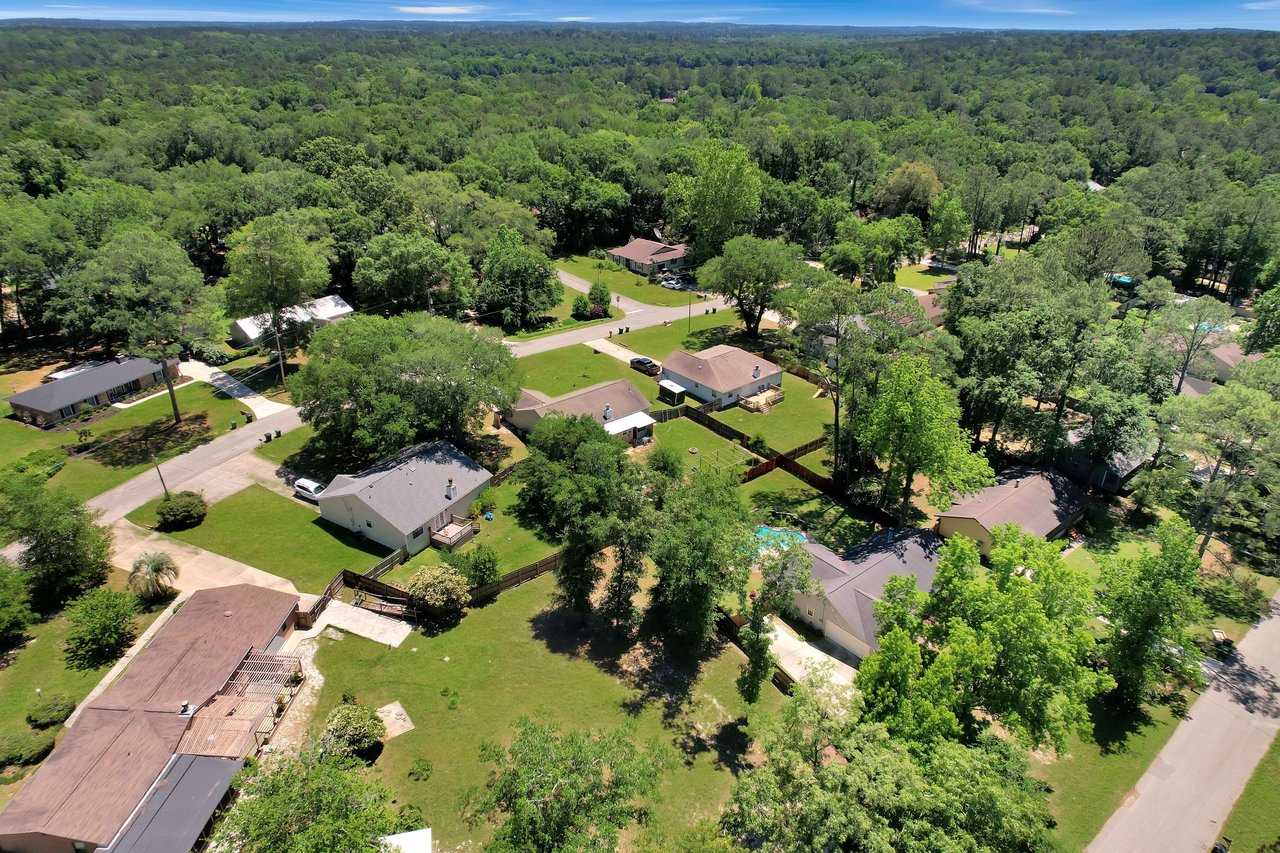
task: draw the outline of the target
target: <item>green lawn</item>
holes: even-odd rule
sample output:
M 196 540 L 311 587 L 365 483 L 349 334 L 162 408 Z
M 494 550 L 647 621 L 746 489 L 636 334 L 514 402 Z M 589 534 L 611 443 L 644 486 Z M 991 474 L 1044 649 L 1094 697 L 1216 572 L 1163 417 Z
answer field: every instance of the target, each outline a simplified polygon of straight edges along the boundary
M 914 266 L 899 268 L 896 272 L 895 284 L 921 291 L 927 291 L 939 283 L 943 279 L 956 277 L 956 272 L 933 268 L 927 265 L 922 264 Z
M 832 457 L 828 447 L 822 447 L 795 460 L 804 467 L 814 472 L 827 477 L 832 476 L 831 463 Z
M 70 625 L 59 615 L 54 615 L 28 629 L 29 641 L 14 652 L 10 661 L 0 669 L 0 738 L 29 731 L 25 716 L 36 696 L 35 692 L 38 687 L 45 696 L 67 695 L 79 703 L 99 682 L 111 665 L 88 671 L 71 670 L 64 664 L 63 647 Z M 4 806 L 20 787 L 17 779 L 0 778 L 0 809 Z M 137 621 L 138 633 L 143 631 L 162 613 L 165 604 L 146 610 Z M 126 572 L 115 570 L 107 583 L 114 588 L 124 588 L 127 577 Z
M 58 447 L 64 444 L 72 444 L 76 440 L 74 434 L 61 432 L 46 431 L 26 424 L 7 416 L 11 410 L 7 403 L 0 402 L 0 441 L 0 467 L 6 466 L 35 451 Z
M 284 434 L 279 438 L 267 443 L 260 443 L 253 451 L 260 456 L 280 465 L 290 464 L 287 460 L 297 456 L 314 435 L 314 429 L 309 425 L 305 424 L 300 427 Z
M 602 382 L 623 379 L 629 380 L 652 403 L 660 407 L 666 406 L 658 403 L 658 385 L 653 378 L 633 370 L 626 364 L 606 354 L 594 354 L 590 348 L 583 345 L 565 347 L 521 358 L 518 362 L 522 375 L 521 386 L 538 391 L 552 398 Z
M 482 742 L 508 742 L 516 718 L 539 714 L 564 727 L 612 730 L 629 722 L 635 728 L 632 736 L 639 744 L 659 744 L 674 757 L 662 778 L 648 818 L 629 848 L 670 849 L 679 832 L 703 819 L 714 819 L 725 804 L 748 744 L 742 728 L 759 709 L 778 709 L 783 697 L 768 684 L 757 706 L 745 706 L 733 686 L 743 655 L 730 645 L 703 666 L 688 692 L 689 702 L 680 713 L 664 716 L 663 696 L 684 694 L 682 680 L 665 667 L 653 678 L 638 677 L 619 667 L 617 641 L 583 628 L 577 618 L 550 609 L 555 582 L 550 574 L 502 594 L 490 605 L 470 611 L 459 625 L 435 636 L 413 635 L 396 650 L 350 635 L 340 640 L 322 640 L 315 660 L 325 679 L 314 717 L 318 725 L 348 689 L 359 701 L 377 707 L 398 699 L 417 728 L 387 742 L 374 768 L 402 802 L 420 806 L 441 844 L 451 848 L 468 840 L 483 842 L 492 834 L 487 825 L 471 829 L 461 820 L 459 799 L 468 788 L 484 783 L 492 766 L 478 758 Z M 431 761 L 435 769 L 427 782 L 409 781 L 407 771 L 418 757 Z
M 787 526 L 789 521 L 771 516 L 770 511 L 788 513 L 798 520 L 799 526 L 819 541 L 838 552 L 843 552 L 875 532 L 874 525 L 787 472 L 779 468 L 742 486 L 744 500 L 761 523 Z
M 302 592 L 320 593 L 340 570 L 347 569 L 363 572 L 387 554 L 387 549 L 373 542 L 359 540 L 347 531 L 321 520 L 314 510 L 298 501 L 277 494 L 260 485 L 254 484 L 210 506 L 206 519 L 199 527 L 169 534 L 174 538 L 288 579 Z M 128 514 L 129 520 L 146 527 L 154 526 L 156 500 Z
M 744 448 L 686 418 L 680 418 L 654 425 L 655 446 L 671 446 L 677 449 L 690 469 L 706 466 L 721 467 L 734 464 L 745 469 L 746 460 L 755 460 L 754 456 Z M 697 454 L 689 452 L 691 448 L 697 448 Z
M 751 436 L 758 434 L 763 435 L 770 447 L 779 452 L 785 452 L 823 435 L 824 428 L 834 420 L 834 405 L 830 396 L 816 397 L 818 387 L 787 373 L 781 381 L 786 399 L 766 413 L 754 413 L 738 407 L 715 413 L 713 417 Z
M 1236 803 L 1222 830 L 1222 835 L 1232 839 L 1232 849 L 1246 853 L 1252 853 L 1265 844 L 1273 842 L 1280 838 L 1280 738 L 1277 738 L 1258 765 L 1240 798 Z
M 533 328 L 527 329 L 507 328 L 496 322 L 485 322 L 482 326 L 508 339 L 521 341 L 533 339 L 579 327 L 603 324 L 623 316 L 621 309 L 610 306 L 610 317 L 593 320 L 579 320 L 572 317 L 573 301 L 581 292 L 566 286 L 560 302 L 543 317 L 543 322 Z
M 1072 737 L 1065 755 L 1048 760 L 1034 769 L 1034 774 L 1051 786 L 1050 806 L 1058 825 L 1054 833 L 1063 851 L 1082 851 L 1120 805 L 1176 728 L 1176 721 L 1168 706 L 1156 706 L 1139 718 L 1110 710 L 1100 702 L 1095 702 L 1093 711 L 1094 731 L 1091 737 Z
M 758 349 L 760 341 L 745 341 L 737 313 L 727 309 L 713 314 L 701 314 L 696 306 L 691 322 L 677 321 L 668 326 L 654 326 L 615 336 L 613 340 L 620 345 L 662 362 L 677 348 L 693 352 L 723 343 L 741 345 L 749 349 Z
M 689 305 L 690 292 L 671 290 L 650 282 L 647 278 L 623 269 L 605 268 L 597 264 L 609 264 L 609 261 L 599 261 L 583 255 L 572 255 L 555 259 L 554 263 L 556 267 L 591 283 L 601 281 L 608 286 L 612 292 L 650 305 L 671 307 Z M 695 305 L 704 297 L 694 292 L 692 298 Z
M 466 552 L 482 544 L 487 544 L 494 548 L 499 557 L 499 571 L 503 573 L 521 568 L 550 555 L 557 549 L 557 545 L 543 539 L 532 528 L 522 525 L 516 514 L 515 506 L 520 487 L 514 478 L 491 490 L 498 505 L 492 522 L 479 518 L 481 531 L 459 551 Z M 405 564 L 388 573 L 385 579 L 403 583 L 421 566 L 443 563 L 442 552 L 434 548 L 427 548 Z

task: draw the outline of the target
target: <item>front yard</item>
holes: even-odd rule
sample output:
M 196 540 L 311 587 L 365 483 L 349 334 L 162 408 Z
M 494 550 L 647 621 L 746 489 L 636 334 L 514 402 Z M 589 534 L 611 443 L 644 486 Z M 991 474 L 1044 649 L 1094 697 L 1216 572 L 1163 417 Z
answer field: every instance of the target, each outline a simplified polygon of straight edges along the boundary
M 1223 827 L 1222 835 L 1231 838 L 1236 849 L 1244 851 L 1253 851 L 1280 838 L 1280 738 L 1276 738 L 1259 764 Z
M 623 269 L 614 269 L 608 261 L 599 261 L 584 255 L 572 255 L 555 259 L 553 265 L 592 284 L 599 281 L 607 285 L 613 293 L 647 304 L 666 307 L 687 305 L 690 301 L 691 292 L 667 289 L 658 284 L 650 283 L 647 278 Z M 692 300 L 695 306 L 704 296 L 692 292 Z
M 666 405 L 658 402 L 658 387 L 654 378 L 630 369 L 628 365 L 604 353 L 596 354 L 584 345 L 565 347 L 521 358 L 518 362 L 522 375 L 521 386 L 538 391 L 550 397 L 555 397 L 603 382 L 621 379 L 629 380 L 656 407 L 662 408 Z
M 609 316 L 591 320 L 576 319 L 572 316 L 573 302 L 580 292 L 566 286 L 560 302 L 542 318 L 542 322 L 533 327 L 525 329 L 504 327 L 496 316 L 480 318 L 482 327 L 490 330 L 508 339 L 520 341 L 533 339 L 579 327 L 603 324 L 623 316 L 618 308 L 611 306 Z
M 901 267 L 896 270 L 895 283 L 900 286 L 904 286 L 914 290 L 924 292 L 935 286 L 942 280 L 948 278 L 954 278 L 957 274 L 951 271 L 920 264 L 908 267 Z
M 733 344 L 751 350 L 758 350 L 761 342 L 757 339 L 747 339 L 736 313 L 730 309 L 723 309 L 713 314 L 704 314 L 696 304 L 691 320 L 678 320 L 667 326 L 653 326 L 614 336 L 614 342 L 653 359 L 663 362 L 676 348 L 694 352 L 723 343 Z
M 771 448 L 779 452 L 785 452 L 823 435 L 825 427 L 834 421 L 834 405 L 830 396 L 818 396 L 818 387 L 790 374 L 786 374 L 781 382 L 786 398 L 766 413 L 756 413 L 737 407 L 718 412 L 713 415 L 718 420 L 751 436 L 762 435 Z
M 315 510 L 297 500 L 277 494 L 260 485 L 254 484 L 210 506 L 206 520 L 197 527 L 168 534 L 173 538 L 291 580 L 300 592 L 320 594 L 339 571 L 346 569 L 362 572 L 388 554 L 387 549 L 374 542 L 358 539 L 346 530 L 321 520 Z M 144 505 L 127 516 L 130 521 L 145 527 L 154 527 L 157 500 Z
M 744 656 L 731 644 L 718 649 L 695 674 L 650 664 L 646 655 L 628 654 L 609 633 L 553 607 L 554 579 L 548 575 L 506 592 L 486 606 L 470 611 L 458 626 L 434 636 L 414 635 L 394 649 L 350 635 L 339 640 L 323 639 L 315 660 L 325 680 L 314 718 L 318 726 L 347 689 L 361 702 L 377 707 L 398 699 L 417 728 L 388 742 L 375 763 L 375 772 L 393 789 L 399 802 L 419 806 L 443 847 L 485 841 L 492 833 L 487 825 L 471 829 L 461 819 L 460 799 L 468 789 L 484 783 L 492 766 L 479 760 L 482 742 L 508 743 L 517 717 L 539 715 L 567 729 L 587 728 L 612 730 L 629 723 L 636 743 L 658 745 L 673 758 L 663 775 L 647 821 L 624 837 L 629 848 L 670 850 L 682 831 L 702 820 L 715 820 L 727 800 L 737 771 L 747 759 L 749 743 L 744 727 L 758 711 L 778 709 L 784 698 L 769 684 L 755 707 L 742 702 L 733 683 Z M 411 781 L 407 774 L 415 759 L 430 760 L 434 769 L 428 781 Z

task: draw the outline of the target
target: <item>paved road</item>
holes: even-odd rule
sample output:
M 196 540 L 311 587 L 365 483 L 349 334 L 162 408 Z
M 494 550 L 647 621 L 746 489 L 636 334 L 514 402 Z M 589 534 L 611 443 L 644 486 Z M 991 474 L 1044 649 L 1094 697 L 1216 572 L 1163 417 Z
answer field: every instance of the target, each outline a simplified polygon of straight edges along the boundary
M 176 492 L 193 479 L 256 447 L 263 433 L 279 429 L 284 434 L 302 425 L 296 408 L 289 408 L 219 437 L 210 442 L 161 464 L 160 470 L 169 489 Z M 88 506 L 102 511 L 101 524 L 109 525 L 119 520 L 134 509 L 162 495 L 163 489 L 154 468 L 90 500 Z
M 1248 633 L 1239 645 L 1237 658 L 1223 669 L 1207 690 L 1202 694 L 1119 810 L 1108 821 L 1086 853 L 1128 853 L 1145 850 L 1172 853 L 1204 853 L 1219 836 L 1225 819 L 1280 727 L 1280 593 L 1271 601 L 1271 615 Z
M 624 296 L 618 305 L 627 315 L 610 323 L 587 326 L 527 341 L 509 342 L 508 345 L 515 356 L 522 357 L 577 344 L 582 344 L 608 335 L 609 331 L 629 325 L 633 330 L 660 325 L 664 322 L 674 323 L 689 316 L 690 310 L 689 306 L 663 307 L 647 305 Z M 695 299 L 692 306 L 693 313 L 697 314 L 713 307 L 719 311 L 730 310 L 721 297 L 702 300 Z M 586 292 L 591 285 L 586 281 L 563 271 L 558 271 L 560 278 L 569 288 Z

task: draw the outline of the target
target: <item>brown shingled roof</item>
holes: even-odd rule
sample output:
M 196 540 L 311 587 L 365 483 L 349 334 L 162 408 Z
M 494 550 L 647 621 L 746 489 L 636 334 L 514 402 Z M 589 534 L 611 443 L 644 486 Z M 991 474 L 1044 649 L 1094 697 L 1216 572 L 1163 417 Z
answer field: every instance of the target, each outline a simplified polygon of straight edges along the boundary
M 554 412 L 571 417 L 588 413 L 600 423 L 604 422 L 603 414 L 607 404 L 611 409 L 611 419 L 618 419 L 637 412 L 647 411 L 650 407 L 649 401 L 628 380 L 615 380 L 596 384 L 549 400 L 536 392 L 522 391 L 521 399 L 516 406 L 516 410 L 531 409 L 537 411 L 540 418 Z
M 644 264 L 668 262 L 683 257 L 686 248 L 685 244 L 668 245 L 652 240 L 640 238 L 631 241 L 625 246 L 609 250 L 609 253 L 635 262 Z
M 997 485 L 988 488 L 938 515 L 942 517 L 971 518 L 989 531 L 1003 524 L 1018 523 L 1024 531 L 1040 536 L 1047 536 L 1078 517 L 1087 503 L 1087 497 L 1083 490 L 1057 472 L 1019 468 L 1002 475 Z
M 681 376 L 695 380 L 714 391 L 725 392 L 733 391 L 751 383 L 757 377 L 753 375 L 758 367 L 760 379 L 782 370 L 774 364 L 736 347 L 722 344 L 693 354 L 680 350 L 674 351 L 663 363 L 664 367 Z

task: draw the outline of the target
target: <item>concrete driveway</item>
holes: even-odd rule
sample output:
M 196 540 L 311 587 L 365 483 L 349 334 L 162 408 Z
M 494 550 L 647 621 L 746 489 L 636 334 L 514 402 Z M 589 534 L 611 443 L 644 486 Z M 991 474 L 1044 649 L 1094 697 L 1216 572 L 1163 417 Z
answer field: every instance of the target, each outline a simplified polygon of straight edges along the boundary
M 1223 666 L 1127 798 L 1088 848 L 1086 853 L 1128 853 L 1147 850 L 1163 853 L 1204 853 L 1219 838 L 1223 824 L 1261 758 L 1266 754 L 1280 726 L 1280 594 L 1272 600 L 1270 615 L 1248 633 L 1238 647 L 1237 657 Z

